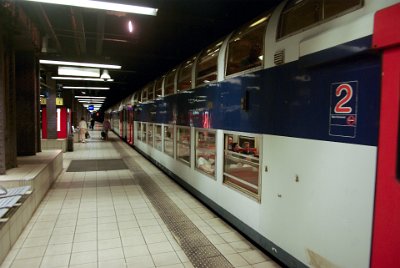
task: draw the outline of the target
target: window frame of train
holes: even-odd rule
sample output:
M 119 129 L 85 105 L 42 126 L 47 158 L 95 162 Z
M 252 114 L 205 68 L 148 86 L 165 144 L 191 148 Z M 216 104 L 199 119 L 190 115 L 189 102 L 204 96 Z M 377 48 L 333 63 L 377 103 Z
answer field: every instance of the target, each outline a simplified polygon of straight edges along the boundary
M 265 47 L 264 43 L 266 32 L 266 28 L 271 14 L 266 14 L 254 20 L 234 33 L 229 39 L 226 51 L 225 72 L 225 77 L 228 78 L 242 74 L 259 70 L 263 68 L 264 64 Z M 257 52 L 257 55 L 253 54 Z
M 147 88 L 143 88 L 141 91 L 141 102 L 143 103 L 148 101 L 148 93 Z
M 172 156 L 170 157 L 174 158 L 175 152 L 175 148 L 174 144 L 175 140 L 175 130 L 174 125 L 164 125 L 163 128 L 163 139 L 164 143 L 163 148 L 163 152 L 167 155 Z M 166 149 L 169 143 L 172 143 L 170 147 L 168 148 L 172 148 L 172 155 L 169 150 Z M 168 140 L 166 139 L 169 138 L 172 137 L 172 139 Z M 168 134 L 171 133 L 171 135 Z
M 196 128 L 195 131 L 195 169 L 201 173 L 206 175 L 211 178 L 216 179 L 215 172 L 216 174 L 216 161 L 217 157 L 216 148 L 216 131 L 208 129 L 200 129 Z M 206 165 L 214 165 L 214 169 L 211 173 L 207 171 Z M 199 146 L 199 142 L 204 143 L 205 147 L 203 145 Z M 209 136 L 214 136 L 212 138 L 208 139 Z M 213 149 L 208 147 L 213 145 Z M 200 157 L 204 158 L 200 162 Z M 206 166 L 202 168 L 201 166 Z M 199 135 L 202 134 L 202 136 Z M 198 155 L 201 154 L 201 156 Z
M 176 155 L 176 159 L 185 164 L 191 167 L 191 129 L 190 127 L 182 126 L 176 126 L 176 149 L 175 147 Z M 188 156 L 188 162 L 185 158 L 181 157 L 180 152 L 181 151 L 179 147 L 187 147 L 189 148 L 185 148 L 188 153 L 187 158 Z M 180 141 L 182 134 L 181 132 L 185 132 L 185 135 L 188 135 L 188 138 L 186 138 L 182 141 Z M 188 140 L 188 143 L 185 143 L 186 140 Z
M 163 128 L 161 124 L 155 124 L 154 127 L 155 131 L 154 140 L 154 148 L 162 152 L 163 151 L 163 147 L 162 143 L 163 141 L 162 134 L 162 130 Z
M 184 91 L 186 91 L 192 89 L 192 72 L 196 57 L 193 57 L 182 64 L 180 68 L 179 68 L 177 80 L 177 92 Z
M 137 134 L 137 139 L 138 141 L 142 141 L 142 122 L 137 122 L 138 129 Z
M 147 124 L 146 122 L 142 122 L 142 142 L 147 143 Z
M 261 157 L 262 140 L 262 136 L 257 134 L 233 132 L 224 132 L 224 140 L 223 177 L 223 184 L 240 192 L 260 202 L 261 200 L 261 165 L 262 161 Z M 257 174 L 252 177 L 256 179 L 256 183 L 249 182 L 250 178 L 239 177 L 238 174 L 251 171 L 249 172 Z M 253 146 L 253 148 L 247 149 L 243 145 L 246 142 Z M 241 148 L 235 148 L 235 143 L 237 143 Z M 231 142 L 228 141 L 231 137 Z M 232 172 L 238 172 L 235 174 Z
M 153 123 L 147 123 L 147 144 L 151 146 L 152 148 L 154 145 L 154 134 L 153 136 L 154 131 L 154 127 Z
M 332 0 L 292 0 L 287 3 L 280 16 L 277 34 L 277 41 L 296 34 L 300 32 L 305 31 L 316 26 L 359 9 L 363 6 L 363 0 L 348 0 L 344 1 Z M 339 3 L 341 5 L 341 9 L 334 10 L 332 6 Z M 306 12 L 312 8 L 309 7 L 314 7 L 314 13 Z
M 147 94 L 147 100 L 150 101 L 154 100 L 155 99 L 154 86 L 155 82 L 154 81 L 150 83 L 146 86 Z
M 154 87 L 155 97 L 156 99 L 159 98 L 163 97 L 163 83 L 164 77 L 161 77 L 154 82 Z
M 164 96 L 172 95 L 175 94 L 175 78 L 177 70 L 176 68 L 166 74 L 164 81 Z
M 195 87 L 198 87 L 213 82 L 217 81 L 218 75 L 218 56 L 222 46 L 224 40 L 219 40 L 219 41 L 206 48 L 200 55 L 196 64 Z

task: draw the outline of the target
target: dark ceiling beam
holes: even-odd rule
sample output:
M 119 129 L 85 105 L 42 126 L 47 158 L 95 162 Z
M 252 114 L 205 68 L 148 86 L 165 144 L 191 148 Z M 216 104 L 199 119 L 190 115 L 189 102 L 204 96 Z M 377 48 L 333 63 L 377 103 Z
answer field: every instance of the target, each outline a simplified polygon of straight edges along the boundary
M 56 48 L 59 53 L 63 52 L 60 41 L 59 40 L 56 34 L 53 26 L 46 12 L 41 4 L 33 6 L 32 7 L 37 10 L 36 11 L 38 15 L 39 21 L 46 33 L 54 42 L 56 46 Z
M 101 54 L 102 56 L 103 45 L 104 33 L 105 17 L 104 13 L 98 13 L 97 18 L 97 26 L 96 45 L 96 55 L 100 56 Z
M 84 25 L 81 11 L 77 8 L 71 8 L 71 20 L 75 38 L 75 46 L 77 50 L 77 55 L 86 54 L 86 39 Z

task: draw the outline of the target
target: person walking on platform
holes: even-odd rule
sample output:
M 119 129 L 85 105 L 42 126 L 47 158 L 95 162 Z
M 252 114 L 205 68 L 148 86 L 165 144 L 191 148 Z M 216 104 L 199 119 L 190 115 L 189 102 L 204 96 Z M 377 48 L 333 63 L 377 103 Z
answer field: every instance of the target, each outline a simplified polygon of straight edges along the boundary
M 90 122 L 90 129 L 93 130 L 94 130 L 95 120 L 93 117 Z
M 86 141 L 86 132 L 88 131 L 87 129 L 88 127 L 86 121 L 85 122 L 84 117 L 81 117 L 81 121 L 79 123 L 79 138 L 82 143 L 85 143 Z

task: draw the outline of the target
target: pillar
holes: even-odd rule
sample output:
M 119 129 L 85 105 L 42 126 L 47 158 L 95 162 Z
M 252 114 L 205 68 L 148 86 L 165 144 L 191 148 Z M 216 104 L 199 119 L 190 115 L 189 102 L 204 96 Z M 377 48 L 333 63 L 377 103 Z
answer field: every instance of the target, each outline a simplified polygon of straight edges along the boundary
M 56 81 L 51 79 L 49 74 L 47 79 L 48 91 L 48 95 L 46 103 L 47 117 L 47 139 L 57 139 L 57 117 L 56 98 L 57 96 Z
M 10 46 L 0 36 L 0 174 L 5 174 L 6 170 L 17 166 L 16 130 L 16 97 L 14 79 L 15 81 L 14 72 L 14 53 Z
M 17 155 L 35 155 L 38 150 L 37 136 L 39 124 L 37 121 L 39 109 L 39 80 L 37 68 L 37 59 L 32 51 L 17 51 L 15 55 L 15 86 L 17 93 L 16 98 L 17 110 L 16 114 L 17 138 Z

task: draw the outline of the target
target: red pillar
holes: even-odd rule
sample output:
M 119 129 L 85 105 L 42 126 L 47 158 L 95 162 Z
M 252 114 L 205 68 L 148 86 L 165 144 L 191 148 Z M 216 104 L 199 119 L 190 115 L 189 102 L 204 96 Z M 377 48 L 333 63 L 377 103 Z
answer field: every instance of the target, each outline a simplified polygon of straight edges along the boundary
M 397 173 L 399 152 L 399 123 L 400 81 L 400 3 L 382 10 L 376 13 L 373 38 L 373 47 L 382 51 L 382 77 L 381 100 L 379 140 L 378 149 L 378 159 L 375 204 L 371 261 L 371 267 L 379 268 L 384 267 L 400 267 L 400 255 L 398 251 L 400 239 L 400 172 Z

